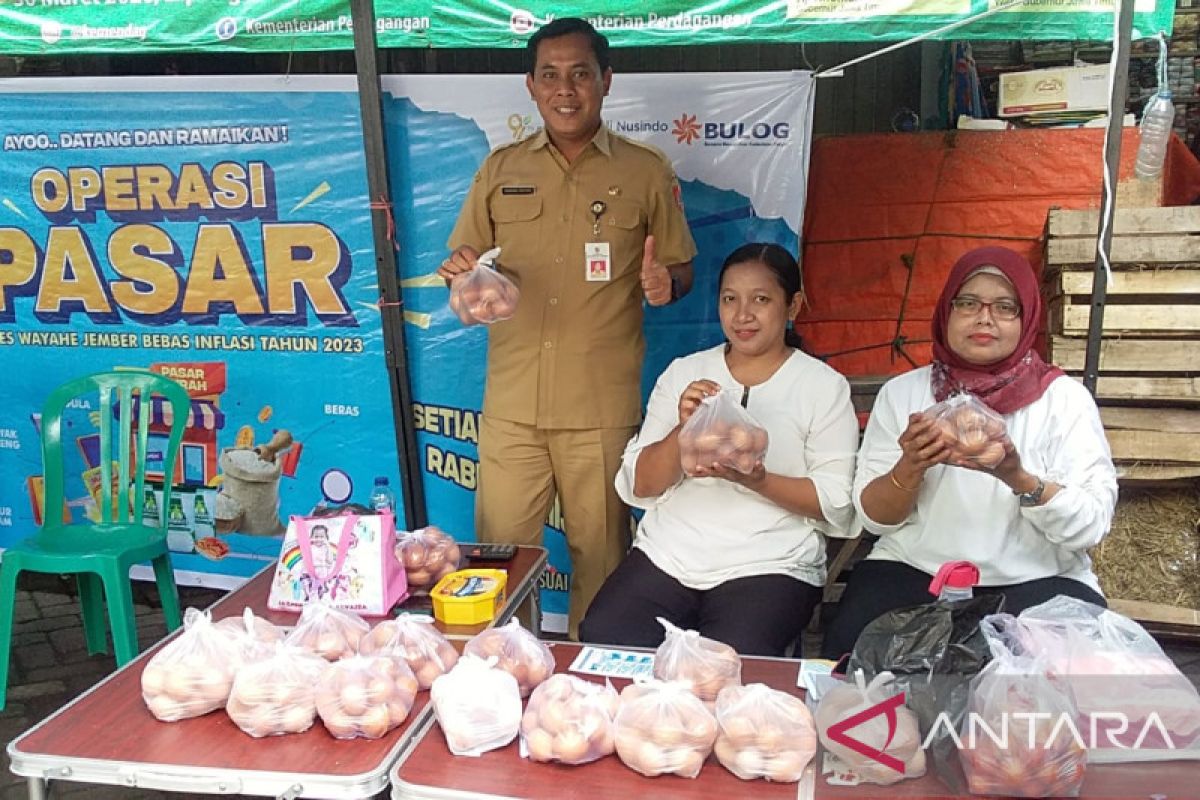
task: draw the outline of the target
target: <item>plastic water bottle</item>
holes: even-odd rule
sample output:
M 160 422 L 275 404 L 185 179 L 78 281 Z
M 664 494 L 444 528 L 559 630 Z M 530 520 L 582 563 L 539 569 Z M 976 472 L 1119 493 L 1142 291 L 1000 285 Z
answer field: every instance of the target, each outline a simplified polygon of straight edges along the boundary
M 394 513 L 395 509 L 395 496 L 391 488 L 387 477 L 380 476 L 375 478 L 373 490 L 371 492 L 369 504 L 371 509 L 377 512 L 389 511 Z
M 1172 93 L 1168 90 L 1161 90 L 1146 104 L 1140 126 L 1141 138 L 1135 164 L 1135 174 L 1140 178 L 1155 178 L 1161 173 L 1175 118 L 1175 110 L 1172 99 Z
M 980 576 L 979 568 L 970 561 L 945 562 L 934 577 L 929 587 L 930 593 L 937 596 L 939 602 L 950 602 L 971 599 L 973 595 L 973 586 L 978 583 Z

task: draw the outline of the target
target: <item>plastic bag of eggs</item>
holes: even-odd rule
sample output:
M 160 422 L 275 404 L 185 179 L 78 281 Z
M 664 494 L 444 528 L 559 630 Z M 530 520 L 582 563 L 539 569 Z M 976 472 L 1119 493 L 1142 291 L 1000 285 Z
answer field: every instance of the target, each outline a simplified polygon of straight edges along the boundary
M 457 275 L 451 280 L 449 304 L 464 325 L 490 324 L 508 319 L 513 316 L 519 297 L 519 290 L 511 280 L 492 267 L 500 252 L 498 247 L 481 255 L 474 269 Z
M 161 721 L 173 721 L 199 716 L 224 706 L 229 695 L 235 673 L 242 660 L 242 649 L 238 642 L 213 624 L 209 612 L 188 608 L 185 613 L 183 631 L 167 644 L 146 663 L 141 676 L 142 697 L 150 712 Z
M 331 664 L 317 683 L 315 697 L 316 709 L 325 727 L 335 738 L 348 739 L 358 737 L 377 739 L 404 722 L 410 712 L 418 689 L 417 680 L 401 655 L 356 655 Z
M 302 610 L 296 625 L 284 640 L 289 644 L 309 650 L 333 661 L 356 653 L 362 638 L 370 629 L 370 625 L 357 614 L 337 608 L 325 601 L 321 600 L 307 603 Z
M 741 659 L 733 648 L 723 643 L 701 636 L 697 631 L 680 629 L 665 619 L 657 618 L 666 630 L 664 641 L 656 650 L 653 669 L 653 676 L 661 680 L 682 682 L 713 711 L 716 698 L 725 687 L 741 684 Z
M 214 627 L 234 639 L 242 647 L 244 660 L 252 660 L 267 655 L 273 650 L 273 646 L 285 638 L 286 631 L 263 618 L 255 615 L 248 606 L 240 616 L 228 617 L 214 623 Z
M 495 656 L 485 659 L 465 654 L 450 671 L 435 680 L 431 689 L 431 702 L 450 751 L 456 755 L 478 755 L 507 745 L 517 736 L 522 716 L 521 699 L 516 679 L 507 671 L 497 668 Z
M 408 586 L 412 589 L 430 587 L 446 575 L 458 569 L 462 561 L 461 549 L 453 538 L 435 526 L 430 526 L 410 532 L 399 532 L 395 548 L 396 559 L 405 567 Z
M 619 707 L 619 697 L 610 684 L 600 684 L 563 674 L 553 675 L 533 691 L 521 722 L 522 752 L 535 761 L 558 761 L 568 764 L 581 764 L 596 760 L 614 752 L 614 720 Z
M 644 683 L 630 685 L 622 691 L 620 707 L 615 720 L 615 749 L 622 762 L 639 773 L 651 777 L 668 773 L 695 779 L 712 749 L 717 733 L 717 721 L 700 700 L 682 683 L 650 680 Z
M 751 473 L 757 463 L 765 458 L 768 446 L 768 433 L 753 417 L 734 400 L 731 392 L 723 391 L 703 399 L 700 406 L 684 424 L 678 435 L 682 470 L 689 475 L 696 475 L 699 468 L 709 468 L 715 463 L 745 474 Z
M 394 619 L 380 622 L 359 643 L 359 653 L 364 655 L 379 654 L 399 655 L 403 658 L 417 679 L 420 691 L 429 689 L 436 678 L 451 669 L 459 658 L 458 652 L 434 625 L 432 619 L 426 616 L 403 613 Z
M 488 629 L 474 636 L 464 647 L 464 655 L 469 654 L 482 658 L 495 657 L 499 668 L 508 672 L 517 680 L 521 698 L 528 697 L 533 690 L 553 673 L 555 662 L 549 648 L 521 626 L 514 618 L 504 626 Z
M 280 642 L 270 657 L 244 665 L 236 674 L 226 707 L 227 714 L 241 730 L 256 738 L 305 731 L 312 725 L 316 715 L 316 687 L 330 665 L 325 659 L 311 652 Z
M 751 684 L 744 686 L 730 686 L 721 691 L 716 704 L 718 733 L 713 751 L 721 764 L 740 779 L 747 780 L 762 778 L 778 782 L 798 782 L 817 749 L 817 734 L 812 714 L 801 699 L 761 684 Z
M 1004 441 L 1007 434 L 1007 428 L 1003 418 L 972 395 L 958 394 L 925 410 L 924 414 L 933 418 L 943 437 L 950 445 L 955 460 L 972 462 L 987 468 L 996 467 L 1005 457 Z

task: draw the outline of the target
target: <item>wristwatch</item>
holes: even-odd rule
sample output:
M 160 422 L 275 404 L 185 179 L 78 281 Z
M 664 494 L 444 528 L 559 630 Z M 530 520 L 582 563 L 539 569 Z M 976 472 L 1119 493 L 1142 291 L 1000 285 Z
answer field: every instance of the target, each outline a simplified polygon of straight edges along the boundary
M 1036 477 L 1037 484 L 1032 490 L 1023 493 L 1013 492 L 1018 495 L 1019 503 L 1020 507 L 1033 507 L 1039 505 L 1046 487 L 1044 482 L 1040 477 Z

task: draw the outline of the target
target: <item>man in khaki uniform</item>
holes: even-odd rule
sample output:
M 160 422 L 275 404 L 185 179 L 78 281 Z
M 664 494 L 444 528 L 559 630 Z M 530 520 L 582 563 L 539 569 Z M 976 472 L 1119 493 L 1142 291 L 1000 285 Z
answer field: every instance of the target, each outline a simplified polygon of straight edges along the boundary
M 556 489 L 561 498 L 573 574 L 569 618 L 572 637 L 597 590 L 627 552 L 629 529 L 628 512 L 615 493 L 614 480 L 624 448 L 640 422 L 640 375 L 644 349 L 642 301 L 658 307 L 679 298 L 690 289 L 695 248 L 681 207 L 679 187 L 669 163 L 660 152 L 612 133 L 601 123 L 601 107 L 611 82 L 607 40 L 582 19 L 561 18 L 540 29 L 529 41 L 526 83 L 545 125 L 537 134 L 494 150 L 479 170 L 448 244 L 453 251 L 438 272 L 447 279 L 473 268 L 481 251 L 500 246 L 499 268 L 517 284 L 521 294 L 513 318 L 490 326 L 487 381 L 479 445 L 480 467 L 476 504 L 476 534 L 481 541 L 538 544 Z

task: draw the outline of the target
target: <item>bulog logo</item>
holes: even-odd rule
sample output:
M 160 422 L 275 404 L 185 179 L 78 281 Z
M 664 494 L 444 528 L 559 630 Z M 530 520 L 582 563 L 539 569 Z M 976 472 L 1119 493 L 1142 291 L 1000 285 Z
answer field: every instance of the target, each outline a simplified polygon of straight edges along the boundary
M 829 739 L 902 774 L 905 772 L 904 764 L 898 759 L 884 752 L 894 739 L 898 724 L 896 709 L 904 705 L 905 694 L 901 693 L 829 726 L 827 733 Z M 888 735 L 881 749 L 877 749 L 848 735 L 848 731 L 882 714 L 885 718 L 888 726 Z

